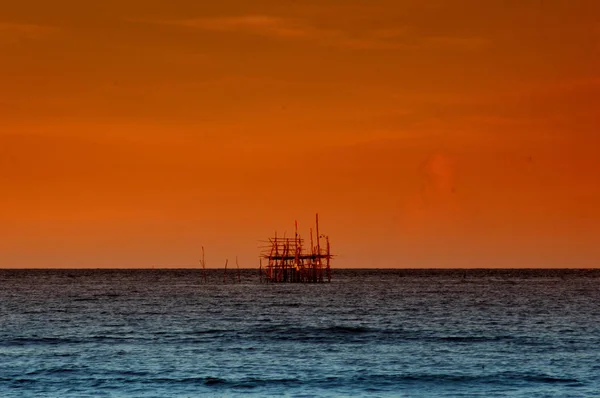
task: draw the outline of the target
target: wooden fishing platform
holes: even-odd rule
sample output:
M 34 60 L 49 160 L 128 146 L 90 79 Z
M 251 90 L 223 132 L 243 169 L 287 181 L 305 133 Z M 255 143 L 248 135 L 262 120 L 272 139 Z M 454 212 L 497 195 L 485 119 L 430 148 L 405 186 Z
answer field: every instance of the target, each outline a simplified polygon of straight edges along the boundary
M 319 234 L 319 218 L 317 213 L 316 218 L 316 243 L 313 237 L 313 230 L 310 228 L 310 246 L 306 249 L 304 239 L 299 235 L 297 220 L 295 224 L 295 233 L 294 238 L 282 238 L 274 237 L 262 242 L 260 258 L 260 280 L 269 283 L 318 283 L 331 282 L 331 271 L 330 262 L 332 258 L 328 236 Z M 263 268 L 262 260 L 266 260 L 267 265 Z M 320 244 L 324 238 L 324 247 Z

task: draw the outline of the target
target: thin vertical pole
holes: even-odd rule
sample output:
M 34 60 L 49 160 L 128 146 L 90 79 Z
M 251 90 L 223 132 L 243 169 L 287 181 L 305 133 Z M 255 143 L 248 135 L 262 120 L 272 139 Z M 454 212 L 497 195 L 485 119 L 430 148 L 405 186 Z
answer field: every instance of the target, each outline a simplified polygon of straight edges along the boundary
M 295 235 L 294 250 L 295 252 L 293 276 L 293 282 L 295 282 L 299 281 L 300 276 L 299 257 L 299 242 L 298 227 L 298 223 L 296 219 L 295 221 Z
M 320 256 L 320 244 L 319 225 L 319 221 L 318 212 L 316 215 L 316 226 L 317 244 L 317 255 Z
M 240 270 L 238 262 L 238 257 L 236 256 L 237 275 L 238 277 L 238 283 L 241 283 L 241 277 Z
M 316 223 L 317 245 L 317 262 L 315 268 L 315 282 L 320 281 L 322 281 L 322 257 L 320 247 L 319 221 L 319 217 L 317 212 L 316 215 Z
M 312 278 L 315 265 L 315 250 L 313 238 L 313 231 L 311 227 L 310 230 L 310 262 L 308 268 L 308 281 L 310 282 Z
M 305 267 L 304 264 L 304 259 L 301 258 L 304 249 L 303 247 L 301 235 L 298 235 L 299 247 L 298 246 L 299 268 L 300 271 L 299 276 L 299 282 L 303 282 L 304 280 Z
M 275 232 L 275 257 L 273 263 L 273 272 L 271 277 L 272 281 L 276 281 L 278 273 L 278 267 L 279 267 L 277 258 L 279 255 L 279 245 L 277 237 L 277 232 Z
M 265 275 L 267 282 L 272 282 L 272 277 L 273 271 L 272 273 L 273 267 L 273 253 L 275 249 L 275 245 L 272 239 L 269 239 L 269 240 L 271 244 L 271 248 L 270 253 L 268 259 L 267 271 L 266 271 Z
M 227 258 L 225 264 L 224 273 L 223 282 L 226 282 L 227 272 L 228 259 Z
M 331 278 L 330 259 L 331 258 L 330 251 L 330 244 L 328 236 L 326 237 L 327 245 L 327 249 L 326 266 L 326 270 L 327 274 L 328 282 L 331 282 Z
M 299 222 L 295 221 L 295 240 L 294 244 L 295 256 L 295 267 L 298 267 L 299 253 L 299 242 L 298 227 L 298 223 Z
M 205 265 L 205 255 L 204 246 L 202 246 L 202 262 L 201 260 L 202 266 L 202 278 L 203 282 L 207 282 L 206 272 Z

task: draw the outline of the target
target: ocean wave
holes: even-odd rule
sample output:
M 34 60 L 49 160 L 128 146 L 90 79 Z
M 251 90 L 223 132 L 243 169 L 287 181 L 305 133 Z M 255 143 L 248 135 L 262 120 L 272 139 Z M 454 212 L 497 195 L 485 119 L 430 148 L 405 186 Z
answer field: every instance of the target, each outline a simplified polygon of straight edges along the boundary
M 13 346 L 40 345 L 49 345 L 70 344 L 74 344 L 80 341 L 79 340 L 70 338 L 62 337 L 18 337 L 16 338 L 8 339 L 0 342 L 0 346 L 6 346 L 4 347 Z
M 212 387 L 243 388 L 253 388 L 271 385 L 298 385 L 302 384 L 302 380 L 295 378 L 278 378 L 274 379 L 270 378 L 256 378 L 256 377 L 237 379 L 233 378 L 229 379 L 221 377 L 211 376 L 204 376 L 202 377 L 164 378 L 166 377 L 154 378 L 147 378 L 144 382 L 174 384 L 191 384 L 202 385 Z
M 247 389 L 263 387 L 319 387 L 323 388 L 334 387 L 350 387 L 356 385 L 364 387 L 380 388 L 392 385 L 429 384 L 460 384 L 479 385 L 484 384 L 517 385 L 522 383 L 545 384 L 553 384 L 584 385 L 578 379 L 547 375 L 542 373 L 538 374 L 502 373 L 481 375 L 463 374 L 452 374 L 408 373 L 406 374 L 372 374 L 345 376 L 308 378 L 268 378 L 252 377 L 236 379 L 212 376 L 177 378 L 147 378 L 144 382 L 175 384 L 194 384 L 212 387 L 237 388 Z
M 336 325 L 332 326 L 316 327 L 305 326 L 301 327 L 282 325 L 272 325 L 242 332 L 242 334 L 247 334 L 260 341 L 264 340 L 295 341 L 308 341 L 326 343 L 334 340 L 338 341 L 342 339 L 345 341 L 352 341 L 356 339 L 362 339 L 377 330 L 362 326 Z
M 49 375 L 76 373 L 81 371 L 81 369 L 68 367 L 64 368 L 60 367 L 53 368 L 44 368 L 32 370 L 25 373 L 26 376 Z
M 257 331 L 261 333 L 278 333 L 282 332 L 287 333 L 296 333 L 301 334 L 305 333 L 316 334 L 347 334 L 351 335 L 368 333 L 373 331 L 374 329 L 362 326 L 337 325 L 320 327 L 299 327 L 284 325 L 274 325 L 258 328 Z
M 522 382 L 530 383 L 551 384 L 557 383 L 558 384 L 583 385 L 582 381 L 572 378 L 559 377 L 545 374 L 508 372 L 501 372 L 503 373 L 478 374 L 434 374 L 428 373 L 388 374 L 376 374 L 357 376 L 355 379 L 363 383 L 382 384 L 393 383 L 437 383 L 441 384 L 450 383 L 489 384 L 518 384 Z
M 484 343 L 500 341 L 512 340 L 516 339 L 512 336 L 443 336 L 439 337 L 436 337 L 432 339 L 442 341 L 458 343 Z

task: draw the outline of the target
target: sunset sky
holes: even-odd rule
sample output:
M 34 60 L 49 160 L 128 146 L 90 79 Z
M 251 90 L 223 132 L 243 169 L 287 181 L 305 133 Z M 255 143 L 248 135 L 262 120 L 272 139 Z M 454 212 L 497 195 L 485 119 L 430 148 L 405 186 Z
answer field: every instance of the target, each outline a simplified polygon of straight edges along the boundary
M 208 266 L 217 267 L 239 255 L 241 267 L 257 266 L 258 241 L 274 234 L 292 234 L 296 218 L 305 235 L 319 211 L 322 232 L 330 236 L 338 267 L 600 267 L 600 1 L 592 0 L 170 0 L 23 0 L 3 3 L 0 14 L 0 267 L 128 267 L 197 266 L 203 244 Z

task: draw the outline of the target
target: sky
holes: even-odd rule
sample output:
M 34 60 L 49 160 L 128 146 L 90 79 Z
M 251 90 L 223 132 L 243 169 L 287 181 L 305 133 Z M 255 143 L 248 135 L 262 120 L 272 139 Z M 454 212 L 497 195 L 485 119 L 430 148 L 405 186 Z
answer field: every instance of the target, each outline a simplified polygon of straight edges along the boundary
M 600 261 L 600 2 L 594 0 L 222 0 L 217 2 L 138 0 L 23 0 L 2 5 L 0 14 L 0 267 L 196 267 L 204 245 L 208 267 L 219 267 L 237 255 L 242 268 L 258 265 L 259 241 L 276 233 L 292 235 L 295 219 L 306 237 L 318 211 L 321 231 L 330 237 L 336 267 L 429 267 L 599 267 Z

